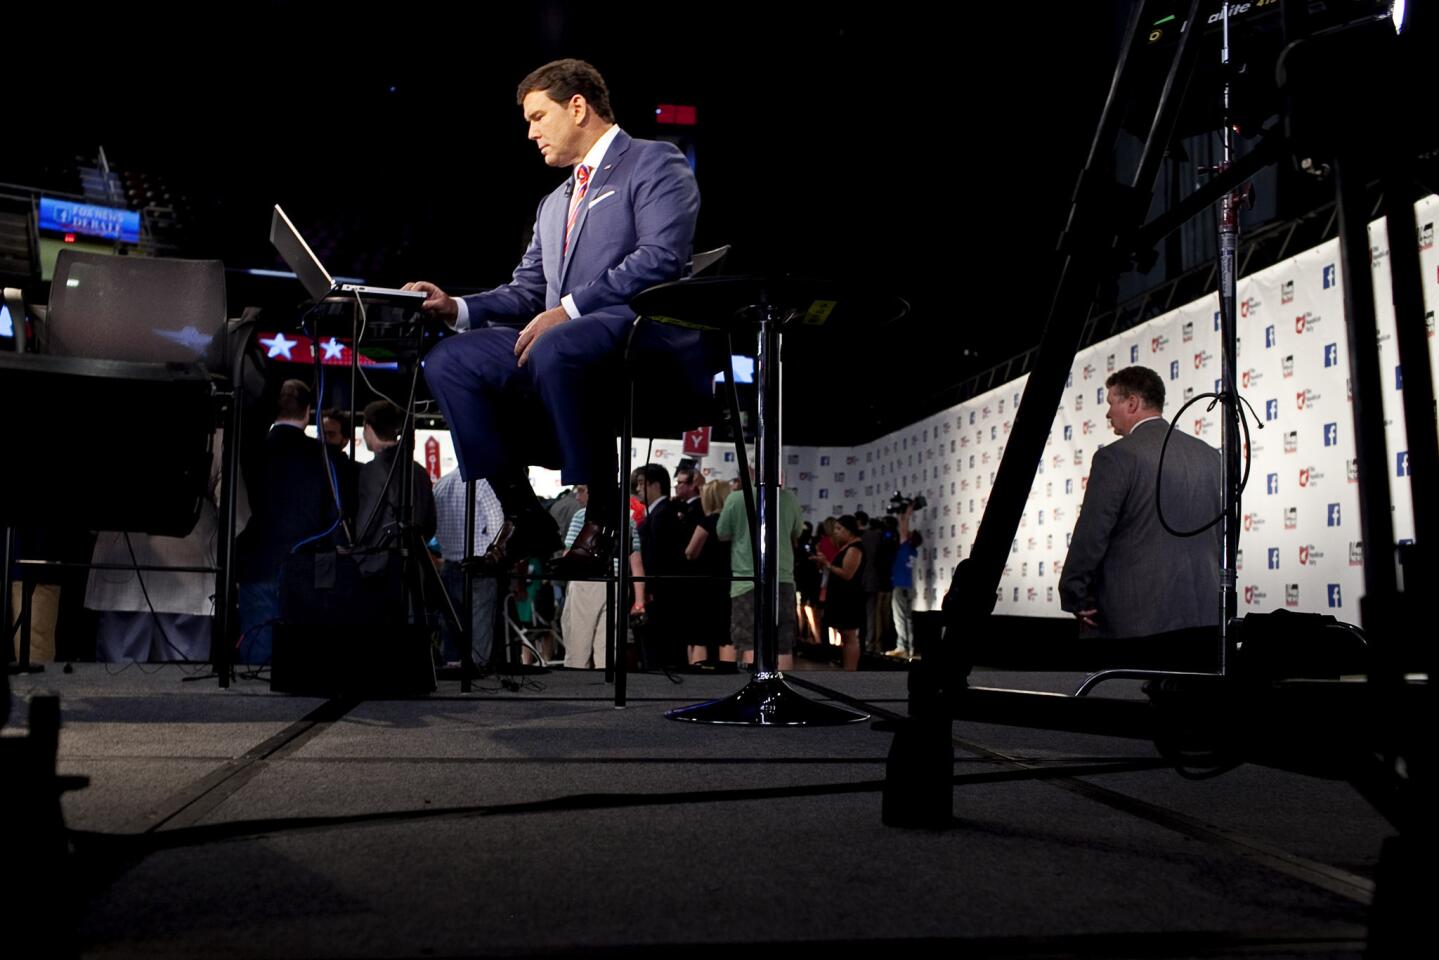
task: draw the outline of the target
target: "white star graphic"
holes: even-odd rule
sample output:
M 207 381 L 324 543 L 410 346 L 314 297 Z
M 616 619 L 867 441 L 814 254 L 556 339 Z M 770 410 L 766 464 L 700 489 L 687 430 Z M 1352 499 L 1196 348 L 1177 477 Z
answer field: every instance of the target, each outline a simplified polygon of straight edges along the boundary
M 294 360 L 290 350 L 299 344 L 299 340 L 287 340 L 283 333 L 276 333 L 273 338 L 260 338 L 260 342 L 268 349 L 267 358 L 282 357 L 287 360 Z
M 323 360 L 342 360 L 344 352 L 344 345 L 332 336 L 328 341 L 324 341 L 320 345 L 324 352 Z

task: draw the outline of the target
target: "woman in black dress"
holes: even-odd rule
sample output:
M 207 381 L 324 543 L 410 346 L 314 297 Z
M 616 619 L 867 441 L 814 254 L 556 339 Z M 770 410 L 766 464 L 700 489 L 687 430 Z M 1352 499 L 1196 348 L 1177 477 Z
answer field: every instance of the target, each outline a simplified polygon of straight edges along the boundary
M 725 500 L 732 490 L 728 481 L 711 480 L 701 489 L 701 504 L 704 515 L 695 529 L 685 551 L 686 558 L 694 564 L 694 572 L 716 578 L 697 582 L 694 589 L 695 608 L 689 612 L 696 627 L 690 649 L 690 663 L 696 663 L 710 658 L 733 663 L 737 657 L 730 636 L 730 544 L 719 539 L 716 534 L 716 525 Z
M 819 570 L 828 572 L 829 576 L 825 603 L 825 625 L 839 631 L 842 642 L 842 661 L 845 671 L 857 670 L 860 657 L 859 631 L 865 617 L 865 596 L 860 579 L 865 560 L 857 523 L 853 515 L 843 515 L 836 522 L 832 538 L 839 550 L 832 563 L 817 554 L 813 559 Z

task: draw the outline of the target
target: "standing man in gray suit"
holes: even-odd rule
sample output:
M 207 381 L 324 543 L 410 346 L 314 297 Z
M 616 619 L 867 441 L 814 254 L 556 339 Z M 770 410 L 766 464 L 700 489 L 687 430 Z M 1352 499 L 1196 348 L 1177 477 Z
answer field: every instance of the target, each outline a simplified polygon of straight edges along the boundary
M 1185 539 L 1167 532 L 1160 521 L 1155 498 L 1161 451 L 1168 425 L 1162 416 L 1165 392 L 1161 378 L 1151 369 L 1135 366 L 1117 371 L 1106 380 L 1109 422 L 1121 440 L 1100 448 L 1094 455 L 1082 505 L 1060 579 L 1061 606 L 1105 639 L 1144 637 L 1192 628 L 1212 628 L 1219 623 L 1220 525 Z M 1221 512 L 1221 472 L 1219 452 L 1198 438 L 1175 431 L 1165 452 L 1162 496 L 1165 520 L 1173 530 L 1191 530 L 1213 520 Z

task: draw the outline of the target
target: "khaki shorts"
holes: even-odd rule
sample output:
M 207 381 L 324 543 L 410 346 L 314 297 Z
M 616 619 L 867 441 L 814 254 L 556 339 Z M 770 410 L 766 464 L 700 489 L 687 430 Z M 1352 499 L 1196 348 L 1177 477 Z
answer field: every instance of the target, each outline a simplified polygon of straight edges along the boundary
M 731 599 L 730 637 L 737 651 L 753 650 L 754 644 L 754 628 L 756 589 Z M 780 613 L 778 637 L 778 655 L 789 655 L 793 653 L 796 637 L 796 586 L 791 583 L 780 583 L 779 588 Z

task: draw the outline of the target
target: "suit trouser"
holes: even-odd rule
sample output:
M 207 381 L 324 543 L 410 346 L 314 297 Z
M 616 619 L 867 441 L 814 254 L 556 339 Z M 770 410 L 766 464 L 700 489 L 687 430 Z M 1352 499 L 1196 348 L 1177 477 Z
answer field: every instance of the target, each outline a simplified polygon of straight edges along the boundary
M 595 669 L 604 669 L 606 665 L 606 613 L 608 584 L 601 582 L 575 580 L 568 584 L 561 616 L 561 627 L 565 651 L 565 667 L 583 669 L 589 666 L 592 658 Z
M 609 319 L 582 317 L 554 326 L 534 342 L 526 366 L 518 366 L 514 350 L 520 329 L 512 327 L 484 327 L 443 340 L 423 361 L 425 379 L 450 426 L 461 476 L 466 480 L 522 476 L 529 464 L 559 466 L 564 484 L 612 483 L 617 473 L 615 434 L 618 394 L 615 386 L 622 326 Z

